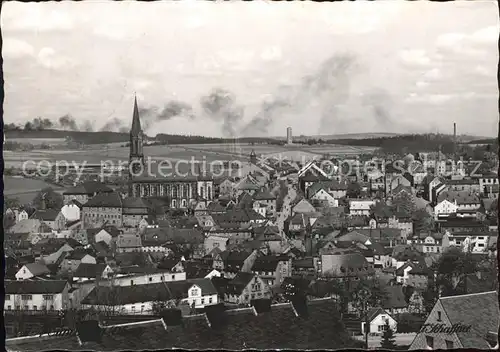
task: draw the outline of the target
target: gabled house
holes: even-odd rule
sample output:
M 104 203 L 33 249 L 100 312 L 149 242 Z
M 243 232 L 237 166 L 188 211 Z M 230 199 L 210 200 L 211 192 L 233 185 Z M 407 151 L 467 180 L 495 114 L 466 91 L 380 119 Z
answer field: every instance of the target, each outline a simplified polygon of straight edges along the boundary
M 75 200 L 82 204 L 84 204 L 90 200 L 90 199 L 99 194 L 110 194 L 114 191 L 111 188 L 100 182 L 94 181 L 87 181 L 89 182 L 84 182 L 76 186 L 66 190 L 63 194 L 63 200 L 65 204 L 69 203 L 73 200 Z
M 74 273 L 77 269 L 81 263 L 90 264 L 96 264 L 96 258 L 84 251 L 80 250 L 76 251 L 73 251 L 67 254 L 62 261 L 60 266 L 62 272 L 69 272 Z
M 215 255 L 213 259 L 213 268 L 218 270 L 222 272 L 225 277 L 229 278 L 233 278 L 239 272 L 250 272 L 253 265 L 257 256 L 257 251 L 231 250 L 233 251 L 225 251 Z
M 368 330 L 370 334 L 378 335 L 382 335 L 386 328 L 386 324 L 388 323 L 392 331 L 395 332 L 397 331 L 397 322 L 392 315 L 382 308 L 378 307 L 379 308 L 373 308 L 368 311 L 367 315 L 367 319 L 369 323 L 369 330 Z M 365 331 L 365 322 L 361 322 L 361 329 L 364 334 Z
M 454 296 L 441 297 L 436 303 L 426 320 L 424 326 L 429 327 L 421 330 L 417 334 L 408 350 L 437 349 L 495 349 L 498 344 L 498 328 L 500 321 L 500 316 L 498 300 L 498 293 L 494 291 L 474 294 L 469 294 Z M 430 327 L 437 326 L 443 326 L 443 331 L 433 331 Z M 449 329 L 455 326 L 455 329 Z
M 249 304 L 252 299 L 271 298 L 271 291 L 267 284 L 258 276 L 252 273 L 243 272 L 239 272 L 233 279 L 228 282 L 226 287 L 224 287 L 224 300 L 229 303 L 238 304 Z
M 25 280 L 30 279 L 36 277 L 42 277 L 46 276 L 50 274 L 50 270 L 48 269 L 46 265 L 38 263 L 30 263 L 22 266 L 19 270 L 15 275 L 16 279 L 19 280 Z
M 291 258 L 285 255 L 268 255 L 256 258 L 251 270 L 254 274 L 259 276 L 261 279 L 267 283 L 269 287 L 277 286 L 281 285 L 285 277 L 291 276 L 292 272 L 292 262 Z
M 316 210 L 314 206 L 307 200 L 305 198 L 301 199 L 296 203 L 292 206 L 292 214 L 294 215 L 298 213 L 302 214 L 304 213 L 308 213 L 315 212 Z
M 41 209 L 36 211 L 32 214 L 30 218 L 33 219 L 37 219 L 41 221 L 48 226 L 53 230 L 56 229 L 56 220 L 59 214 L 56 210 L 52 209 L 45 209 L 41 210 Z
M 76 270 L 73 274 L 73 280 L 77 282 L 95 281 L 98 278 L 102 279 L 106 279 L 110 277 L 113 273 L 113 269 L 109 265 L 105 264 L 97 264 L 80 262 Z
M 4 310 L 25 310 L 38 311 L 43 310 L 58 311 L 68 308 L 69 296 L 68 294 L 70 286 L 68 282 L 64 280 L 43 280 L 33 281 L 29 280 L 17 281 L 5 280 L 5 293 Z

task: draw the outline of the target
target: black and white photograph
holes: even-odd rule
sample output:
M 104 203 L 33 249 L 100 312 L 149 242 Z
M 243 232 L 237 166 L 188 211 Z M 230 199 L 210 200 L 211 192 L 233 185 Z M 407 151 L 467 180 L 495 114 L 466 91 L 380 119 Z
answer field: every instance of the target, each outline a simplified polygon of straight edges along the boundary
M 499 107 L 499 1 L 489 0 L 439 2 L 394 0 L 321 2 L 305 1 L 97 1 L 2 2 L 0 19 L 3 81 L 3 163 L 4 303 L 5 347 L 8 352 L 68 351 L 217 350 L 377 350 L 497 349 L 500 318 L 498 295 Z

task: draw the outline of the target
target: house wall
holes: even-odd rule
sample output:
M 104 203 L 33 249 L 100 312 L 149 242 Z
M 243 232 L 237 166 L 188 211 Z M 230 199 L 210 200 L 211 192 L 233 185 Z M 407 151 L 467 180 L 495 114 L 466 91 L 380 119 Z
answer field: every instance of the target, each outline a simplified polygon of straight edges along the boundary
M 226 294 L 224 298 L 226 302 L 237 304 L 249 304 L 252 299 L 265 298 L 271 298 L 271 292 L 269 287 L 259 276 L 255 276 L 239 296 L 235 295 L 230 295 Z
M 44 307 L 48 310 L 60 310 L 64 309 L 68 307 L 69 300 L 68 291 L 69 285 L 67 285 L 63 292 L 55 294 L 22 294 L 9 295 L 9 300 L 6 299 L 4 305 L 4 309 L 8 310 L 8 308 L 12 310 L 18 308 L 24 310 L 42 310 Z M 31 296 L 29 300 L 23 300 L 23 296 L 27 296 L 25 295 Z M 45 297 L 52 297 L 48 301 Z
M 226 246 L 228 242 L 228 237 L 218 236 L 209 235 L 209 236 L 205 238 L 204 245 L 205 252 L 208 253 L 214 249 L 214 248 L 218 248 L 222 251 L 226 251 Z
M 123 276 L 121 277 L 117 275 L 113 280 L 104 282 L 101 284 L 109 286 L 112 282 L 115 286 L 124 286 L 141 285 L 155 283 L 163 282 L 180 281 L 186 280 L 186 273 L 184 272 L 173 273 L 169 272 L 161 272 L 163 273 L 158 273 L 138 275 L 130 276 L 132 275 Z
M 324 190 L 322 189 L 321 189 L 311 198 L 314 200 L 319 200 L 326 201 L 329 207 L 338 207 L 338 200 Z
M 350 215 L 369 215 L 370 213 L 370 209 L 372 205 L 376 205 L 374 200 L 351 200 L 349 203 L 349 207 Z
M 123 214 L 122 219 L 122 225 L 123 227 L 134 228 L 138 228 L 141 221 L 148 216 L 147 211 L 141 213 L 127 214 Z
M 84 228 L 94 228 L 102 226 L 106 222 L 109 224 L 114 225 L 118 227 L 122 227 L 122 208 L 116 207 L 88 207 L 84 206 L 82 213 L 82 222 Z
M 456 334 L 420 332 L 416 336 L 410 346 L 409 350 L 421 350 L 430 349 L 426 341 L 426 336 L 433 337 L 434 343 L 433 349 L 447 349 L 446 340 L 453 342 L 453 348 L 463 348 Z M 439 300 L 434 307 L 426 320 L 425 324 L 445 324 L 445 326 L 451 326 L 451 324 L 447 317 L 445 312 Z M 438 312 L 441 312 L 441 320 L 438 320 Z
M 397 323 L 395 319 L 393 318 L 388 314 L 380 314 L 374 318 L 370 323 L 370 331 L 369 329 L 370 334 L 374 334 L 381 335 L 383 332 L 384 327 L 386 323 L 386 321 L 389 321 L 389 325 L 391 329 L 395 332 L 397 331 Z M 364 331 L 364 327 L 365 323 L 363 321 L 362 323 L 362 331 Z

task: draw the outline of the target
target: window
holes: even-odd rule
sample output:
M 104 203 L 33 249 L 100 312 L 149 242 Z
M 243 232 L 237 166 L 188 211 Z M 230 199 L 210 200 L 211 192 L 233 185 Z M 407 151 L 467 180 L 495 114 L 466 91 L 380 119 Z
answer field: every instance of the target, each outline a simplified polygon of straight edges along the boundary
M 5 300 L 10 300 L 10 295 L 5 295 Z
M 162 274 L 161 279 L 162 282 L 163 280 L 164 282 L 165 278 Z
M 175 275 L 172 275 L 172 280 L 175 280 Z
M 135 312 L 135 306 L 132 306 L 131 308 L 132 312 Z
M 213 302 L 213 298 L 211 297 L 209 297 L 209 303 L 211 304 Z
M 32 300 L 32 295 L 21 295 L 21 298 L 23 301 L 28 300 Z
M 43 300 L 45 300 L 49 301 L 53 300 L 54 296 L 53 298 L 53 295 L 43 295 Z
M 29 310 L 29 306 L 27 305 L 25 305 L 24 308 L 25 310 Z
M 198 294 L 198 290 L 197 288 L 193 288 L 191 291 L 191 295 L 193 296 L 197 296 Z
M 203 298 L 201 298 L 201 304 L 203 305 L 205 303 L 205 299 Z
M 141 305 L 141 313 L 144 312 L 145 306 L 146 305 Z
M 426 342 L 428 347 L 432 349 L 433 347 L 434 349 L 434 338 L 431 336 L 427 336 L 426 334 L 425 338 L 426 336 Z
M 454 347 L 453 341 L 445 340 L 446 345 L 446 349 L 453 349 Z
M 134 281 L 132 279 L 131 281 L 131 285 L 134 285 Z
M 245 301 L 248 301 L 249 297 L 249 295 L 245 295 Z
M 440 323 L 441 319 L 441 313 L 439 310 L 437 313 L 437 321 L 439 321 Z
M 152 282 L 153 280 L 153 278 L 151 276 L 149 279 L 149 282 Z
M 11 305 L 8 305 L 7 308 L 7 310 L 11 310 Z
M 35 305 L 33 306 L 33 310 L 37 311 L 35 310 L 37 310 L 37 306 Z

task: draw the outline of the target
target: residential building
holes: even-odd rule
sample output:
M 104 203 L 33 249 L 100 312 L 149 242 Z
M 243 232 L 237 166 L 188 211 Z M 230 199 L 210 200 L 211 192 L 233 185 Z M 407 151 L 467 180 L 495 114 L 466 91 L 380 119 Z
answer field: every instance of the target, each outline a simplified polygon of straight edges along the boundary
M 379 308 L 372 308 L 367 314 L 367 319 L 369 323 L 369 328 L 368 333 L 376 335 L 382 335 L 386 328 L 388 323 L 392 331 L 395 332 L 397 331 L 397 321 L 386 311 L 382 308 L 378 307 Z M 365 322 L 361 322 L 361 329 L 364 334 L 365 331 Z
M 136 252 L 141 251 L 142 245 L 141 237 L 139 234 L 129 233 L 126 233 L 117 235 L 116 245 L 116 249 L 117 253 Z
M 371 211 L 371 207 L 375 205 L 376 201 L 371 199 L 350 199 L 349 202 L 349 214 L 352 216 L 361 215 L 366 216 L 370 215 Z
M 97 279 L 107 279 L 111 277 L 114 272 L 112 268 L 107 264 L 103 264 L 85 263 L 81 262 L 76 269 L 73 274 L 73 281 L 80 282 L 78 283 L 89 281 L 94 281 Z
M 252 299 L 271 298 L 271 291 L 266 282 L 256 275 L 252 273 L 243 272 L 239 272 L 234 278 L 229 281 L 223 291 L 224 300 L 230 303 L 239 304 L 249 304 Z
M 30 263 L 23 265 L 15 275 L 16 279 L 19 280 L 25 280 L 30 279 L 36 277 L 41 277 L 46 276 L 50 274 L 50 270 L 44 264 L 38 263 Z
M 66 190 L 63 194 L 63 198 L 64 204 L 68 204 L 75 200 L 81 204 L 84 204 L 94 197 L 99 194 L 109 194 L 113 192 L 113 190 L 107 186 L 100 182 L 94 181 L 86 181 L 76 186 Z
M 62 261 L 61 265 L 61 271 L 74 273 L 78 267 L 81 263 L 90 264 L 96 264 L 96 258 L 85 252 L 80 250 L 76 251 L 73 251 L 66 255 Z
M 43 280 L 31 281 L 29 280 L 17 281 L 5 280 L 5 293 L 4 310 L 57 310 L 61 310 L 68 307 L 69 297 L 68 293 L 70 286 L 68 282 L 63 280 Z
M 492 292 L 487 292 L 444 297 L 439 298 L 424 324 L 424 328 L 417 334 L 408 350 L 439 349 L 460 349 L 464 348 L 473 349 L 492 349 L 498 347 L 498 328 L 500 321 L 500 316 L 498 300 L 498 293 L 494 291 Z
M 292 260 L 289 256 L 283 255 L 268 255 L 266 256 L 262 256 L 257 258 L 254 263 L 251 270 L 254 274 L 258 276 L 267 283 L 269 287 L 280 286 L 285 278 L 291 276 L 292 272 Z

